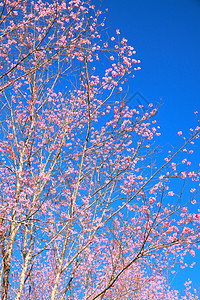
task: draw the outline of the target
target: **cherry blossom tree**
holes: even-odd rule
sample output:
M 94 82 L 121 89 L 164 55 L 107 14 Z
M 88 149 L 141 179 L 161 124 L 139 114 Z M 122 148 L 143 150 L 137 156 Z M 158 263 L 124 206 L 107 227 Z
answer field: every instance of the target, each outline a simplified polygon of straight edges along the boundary
M 186 265 L 185 256 L 194 255 L 198 247 L 200 214 L 196 207 L 199 185 L 198 165 L 191 164 L 190 157 L 198 143 L 200 128 L 198 122 L 185 138 L 180 130 L 177 137 L 180 147 L 162 151 L 158 148 L 159 130 L 154 117 L 158 109 L 151 104 L 146 108 L 131 109 L 126 104 L 127 80 L 134 76 L 141 62 L 135 58 L 135 51 L 125 38 L 121 38 L 119 29 L 112 38 L 104 31 L 105 14 L 87 0 L 53 1 L 6 0 L 0 2 L 1 9 L 0 30 L 1 43 L 0 54 L 0 101 L 1 105 L 0 160 L 0 219 L 1 291 L 2 299 L 80 299 L 90 300 L 101 299 L 178 299 L 178 294 L 167 287 L 164 274 L 178 263 L 183 269 Z M 197 299 L 188 289 L 184 299 Z

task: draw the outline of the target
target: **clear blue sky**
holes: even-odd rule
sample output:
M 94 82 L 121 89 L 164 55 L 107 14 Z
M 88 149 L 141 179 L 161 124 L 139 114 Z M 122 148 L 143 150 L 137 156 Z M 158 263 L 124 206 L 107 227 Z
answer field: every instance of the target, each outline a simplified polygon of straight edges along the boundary
M 136 91 L 140 91 L 150 102 L 160 102 L 164 104 L 160 110 L 159 119 L 162 129 L 163 134 L 169 134 L 175 137 L 178 129 L 187 129 L 194 121 L 194 116 L 193 112 L 200 109 L 200 0 L 114 0 L 103 0 L 103 7 L 109 9 L 108 16 L 108 22 L 111 27 L 109 32 L 120 27 L 121 35 L 126 37 L 130 44 L 134 46 L 137 53 L 137 58 L 141 60 L 142 71 L 137 72 L 136 77 L 131 83 L 130 88 L 130 95 Z
M 109 33 L 112 34 L 116 28 L 119 28 L 122 36 L 126 37 L 131 45 L 134 46 L 137 53 L 136 57 L 141 60 L 141 70 L 136 73 L 136 77 L 130 84 L 130 96 L 137 91 L 143 94 L 149 102 L 159 102 L 163 103 L 157 116 L 161 128 L 162 136 L 160 140 L 162 144 L 172 144 L 176 147 L 177 139 L 177 131 L 181 130 L 185 132 L 191 127 L 196 125 L 195 120 L 194 111 L 200 111 L 200 0 L 111 0 L 103 0 L 103 9 L 108 8 L 108 23 L 110 26 Z M 173 284 L 174 287 L 180 288 L 183 282 L 189 277 L 193 280 L 195 288 L 200 288 L 200 263 L 193 268 L 181 271 L 176 277 Z M 196 155 L 200 158 L 200 150 L 199 148 Z M 200 261 L 199 254 L 195 259 Z

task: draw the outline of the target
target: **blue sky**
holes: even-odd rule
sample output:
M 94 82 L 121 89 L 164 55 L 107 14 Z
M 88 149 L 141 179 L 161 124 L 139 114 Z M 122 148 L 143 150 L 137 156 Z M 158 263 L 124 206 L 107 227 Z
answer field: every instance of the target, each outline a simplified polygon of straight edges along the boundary
M 134 80 L 130 82 L 130 96 L 139 91 L 150 102 L 163 104 L 160 109 L 157 115 L 158 122 L 161 127 L 161 131 L 162 135 L 160 141 L 162 145 L 177 144 L 177 133 L 180 129 L 185 133 L 192 127 L 196 126 L 194 111 L 200 111 L 200 0 L 111 0 L 103 0 L 103 9 L 108 8 L 107 23 L 110 27 L 108 31 L 110 34 L 114 33 L 115 29 L 119 28 L 122 36 L 128 39 L 130 45 L 134 46 L 135 50 L 137 51 L 136 58 L 141 60 L 141 70 L 137 72 Z M 173 287 L 180 288 L 185 280 L 189 277 L 193 280 L 195 288 L 200 288 L 199 282 L 200 274 L 200 263 L 193 269 L 182 270 L 176 277 L 173 283 Z M 196 149 L 196 157 L 200 157 L 200 149 Z M 198 255 L 195 260 L 200 260 Z
M 109 9 L 108 16 L 108 22 L 111 27 L 108 32 L 120 27 L 121 35 L 127 38 L 130 44 L 134 46 L 137 52 L 136 57 L 141 60 L 141 71 L 137 72 L 136 77 L 130 84 L 130 95 L 137 91 L 141 92 L 148 101 L 158 102 L 163 103 L 159 113 L 159 121 L 162 127 L 162 131 L 163 135 L 170 134 L 172 138 L 176 137 L 177 131 L 181 129 L 185 130 L 194 124 L 194 111 L 199 110 L 200 106 L 200 0 L 161 0 L 103 0 L 103 7 Z

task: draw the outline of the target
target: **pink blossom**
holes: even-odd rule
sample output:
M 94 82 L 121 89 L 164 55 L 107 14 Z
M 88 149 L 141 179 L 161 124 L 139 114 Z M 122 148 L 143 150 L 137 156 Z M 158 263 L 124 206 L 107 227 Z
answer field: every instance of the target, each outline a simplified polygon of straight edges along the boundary
M 183 229 L 182 233 L 185 234 L 186 233 L 190 233 L 191 229 L 185 226 Z
M 169 196 L 173 196 L 174 194 L 174 192 L 173 191 L 169 191 L 168 194 Z
M 184 179 L 187 177 L 187 173 L 184 171 L 185 172 L 181 172 L 181 178 Z

